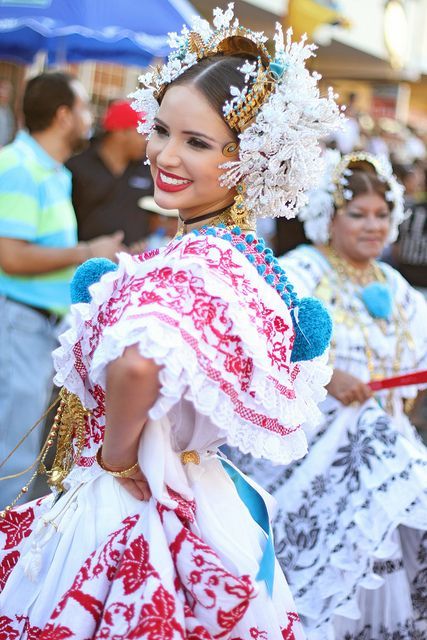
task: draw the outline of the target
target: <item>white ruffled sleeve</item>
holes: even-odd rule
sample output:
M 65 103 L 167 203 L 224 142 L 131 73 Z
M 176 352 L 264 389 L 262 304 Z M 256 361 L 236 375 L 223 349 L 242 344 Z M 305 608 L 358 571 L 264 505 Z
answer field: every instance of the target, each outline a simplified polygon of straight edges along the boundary
M 105 389 L 106 367 L 130 345 L 137 344 L 142 356 L 153 359 L 163 367 L 160 373 L 161 392 L 150 412 L 151 419 L 160 419 L 183 398 L 191 401 L 198 413 L 209 417 L 216 430 L 211 441 L 219 438 L 247 453 L 283 464 L 306 454 L 306 438 L 299 425 L 321 418 L 316 404 L 326 396 L 324 387 L 331 375 L 323 356 L 315 362 L 292 363 L 290 359 L 294 335 L 290 314 L 277 292 L 262 279 L 245 257 L 223 240 L 217 238 L 187 236 L 147 260 L 121 254 L 118 270 L 107 274 L 91 288 L 92 303 L 74 305 L 71 328 L 61 338 L 61 347 L 55 352 L 56 382 L 80 396 L 86 407 L 91 408 L 94 387 Z

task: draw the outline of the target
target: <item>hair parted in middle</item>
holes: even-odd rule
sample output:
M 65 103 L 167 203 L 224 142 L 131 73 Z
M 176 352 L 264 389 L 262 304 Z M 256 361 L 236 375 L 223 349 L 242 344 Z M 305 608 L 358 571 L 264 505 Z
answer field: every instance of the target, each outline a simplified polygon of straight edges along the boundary
M 165 89 L 159 101 L 160 105 L 165 94 L 170 87 L 182 85 L 193 85 L 205 98 L 222 119 L 224 119 L 224 105 L 230 96 L 230 86 L 234 86 L 241 91 L 245 88 L 245 78 L 240 69 L 248 58 L 235 55 L 229 55 L 217 54 L 216 56 L 205 58 L 201 60 L 195 65 L 189 68 L 169 85 Z M 231 135 L 237 140 L 237 132 L 229 126 Z

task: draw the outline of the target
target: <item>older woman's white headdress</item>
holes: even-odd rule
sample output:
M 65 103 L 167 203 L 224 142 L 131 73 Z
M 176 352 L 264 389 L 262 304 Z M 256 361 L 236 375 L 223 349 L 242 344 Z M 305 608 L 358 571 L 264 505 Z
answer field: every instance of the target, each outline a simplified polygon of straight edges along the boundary
M 321 181 L 318 187 L 308 193 L 308 204 L 299 211 L 298 218 L 303 221 L 306 237 L 316 244 L 326 244 L 330 236 L 330 224 L 335 211 L 353 199 L 353 194 L 348 187 L 348 178 L 352 173 L 352 164 L 358 168 L 358 163 L 366 163 L 372 166 L 377 176 L 387 187 L 386 198 L 392 205 L 389 238 L 390 243 L 396 240 L 398 233 L 398 227 L 405 217 L 403 196 L 404 192 L 403 186 L 399 184 L 393 174 L 391 165 L 387 159 L 363 151 L 351 153 L 341 157 L 339 151 L 327 149 L 324 154 L 325 170 Z
M 140 125 L 140 132 L 150 134 L 161 98 L 168 85 L 201 59 L 219 54 L 250 55 L 257 59 L 244 63 L 240 69 L 245 78 L 243 91 L 230 86 L 230 98 L 224 106 L 224 120 L 239 134 L 239 158 L 225 163 L 221 183 L 229 187 L 240 186 L 240 204 L 259 217 L 294 217 L 307 200 L 305 192 L 316 184 L 324 172 L 318 141 L 339 126 L 341 116 L 331 88 L 326 97 L 320 97 L 318 86 L 319 74 L 309 72 L 305 66 L 306 59 L 314 55 L 315 44 L 307 45 L 304 37 L 298 44 L 291 41 L 292 30 L 288 30 L 285 44 L 280 24 L 276 25 L 274 59 L 269 54 L 265 45 L 267 38 L 262 34 L 243 28 L 233 14 L 233 3 L 224 11 L 219 8 L 214 9 L 213 29 L 206 20 L 194 18 L 191 30 L 184 28 L 180 35 L 170 34 L 170 45 L 173 50 L 165 64 L 140 77 L 142 88 L 133 93 L 135 109 L 146 113 L 146 121 Z

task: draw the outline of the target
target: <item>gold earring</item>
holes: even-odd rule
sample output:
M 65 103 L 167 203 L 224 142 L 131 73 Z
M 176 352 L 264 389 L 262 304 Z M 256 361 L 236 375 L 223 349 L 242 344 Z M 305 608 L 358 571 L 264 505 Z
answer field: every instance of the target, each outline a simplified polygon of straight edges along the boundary
M 233 141 L 228 143 L 223 147 L 222 152 L 224 156 L 228 157 L 233 156 L 236 152 L 238 148 L 238 142 Z
M 256 228 L 256 219 L 254 215 L 250 213 L 246 207 L 244 198 L 245 186 L 243 183 L 239 183 L 236 187 L 236 194 L 234 198 L 234 202 L 227 212 L 228 220 L 228 225 L 233 226 L 239 226 L 242 231 L 246 231 L 255 232 Z

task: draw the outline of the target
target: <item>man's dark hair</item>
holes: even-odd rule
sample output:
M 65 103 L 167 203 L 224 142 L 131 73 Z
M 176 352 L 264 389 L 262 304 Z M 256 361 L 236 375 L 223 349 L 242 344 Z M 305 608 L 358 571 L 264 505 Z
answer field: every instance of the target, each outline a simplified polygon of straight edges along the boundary
M 25 124 L 30 133 L 42 131 L 48 128 L 51 124 L 59 107 L 64 106 L 71 108 L 73 107 L 76 99 L 76 95 L 71 86 L 72 81 L 76 79 L 69 74 L 60 72 L 51 72 L 47 73 L 43 73 L 33 78 L 27 83 L 23 99 L 23 111 Z

